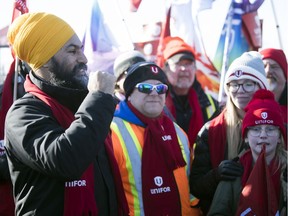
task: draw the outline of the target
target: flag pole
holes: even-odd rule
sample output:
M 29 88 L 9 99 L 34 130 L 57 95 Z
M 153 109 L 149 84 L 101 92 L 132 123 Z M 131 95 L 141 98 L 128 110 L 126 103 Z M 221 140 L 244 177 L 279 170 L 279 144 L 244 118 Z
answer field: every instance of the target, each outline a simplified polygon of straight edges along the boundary
M 272 9 L 276 25 L 277 32 L 278 36 L 279 44 L 280 44 L 280 48 L 283 49 L 283 46 L 280 32 L 280 28 L 277 17 L 277 14 L 276 14 L 274 5 L 273 0 L 269 1 L 271 2 Z
M 234 9 L 231 4 L 230 8 L 229 9 L 228 19 L 226 31 L 225 41 L 224 45 L 223 58 L 222 68 L 221 69 L 220 84 L 218 100 L 220 106 L 225 105 L 226 101 L 226 95 L 224 91 L 224 81 L 227 68 L 228 64 L 229 49 L 229 42 L 231 34 L 232 19 L 234 11 Z
M 13 102 L 17 99 L 17 95 L 18 81 L 18 76 L 19 62 L 19 58 L 17 57 L 15 57 L 15 69 L 14 78 L 13 93 Z

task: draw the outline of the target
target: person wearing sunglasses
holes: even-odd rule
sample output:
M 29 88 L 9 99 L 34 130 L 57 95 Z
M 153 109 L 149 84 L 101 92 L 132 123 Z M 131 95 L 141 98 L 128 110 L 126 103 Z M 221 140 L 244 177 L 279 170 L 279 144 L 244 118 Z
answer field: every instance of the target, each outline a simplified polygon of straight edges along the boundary
M 268 90 L 260 89 L 255 94 L 245 109 L 246 113 L 243 120 L 242 127 L 242 136 L 249 148 L 240 158 L 238 163 L 244 167 L 243 175 L 238 177 L 233 181 L 220 181 L 214 196 L 208 216 L 220 215 L 287 215 L 287 152 L 285 148 L 285 142 L 287 139 L 285 124 L 282 116 L 281 109 L 279 105 L 274 98 L 274 94 Z
M 190 189 L 192 194 L 201 200 L 199 204 L 205 216 L 208 211 L 215 191 L 218 184 L 221 180 L 233 181 L 238 176 L 242 175 L 243 169 L 239 164 L 233 160 L 244 148 L 244 143 L 241 137 L 241 127 L 243 118 L 245 113 L 244 109 L 252 98 L 255 92 L 259 89 L 268 89 L 268 84 L 265 73 L 263 62 L 259 53 L 254 51 L 244 53 L 233 61 L 225 75 L 224 82 L 224 89 L 227 96 L 227 101 L 221 113 L 216 117 L 204 125 L 198 134 L 195 149 L 190 178 Z
M 120 190 L 122 193 L 122 204 L 128 206 L 129 210 L 129 215 L 197 215 L 190 207 L 189 183 L 188 178 L 190 170 L 191 157 L 188 138 L 185 132 L 165 114 L 163 110 L 167 94 L 169 89 L 166 76 L 160 67 L 151 62 L 140 62 L 128 67 L 127 76 L 124 82 L 125 100 L 120 102 L 118 108 L 115 112 L 113 120 L 111 124 L 111 139 L 106 141 L 106 145 L 110 145 L 112 150 L 111 161 L 114 162 L 115 174 L 122 183 Z
M 197 79 L 196 75 L 197 71 L 195 54 L 193 49 L 179 37 L 169 37 L 164 38 L 163 45 L 163 49 L 164 71 L 168 77 L 170 91 L 166 100 L 166 105 L 176 120 L 177 124 L 181 126 L 188 135 L 191 146 L 193 146 L 196 140 L 197 134 L 204 124 L 204 123 L 218 115 L 220 111 L 218 103 L 211 95 L 206 93 Z

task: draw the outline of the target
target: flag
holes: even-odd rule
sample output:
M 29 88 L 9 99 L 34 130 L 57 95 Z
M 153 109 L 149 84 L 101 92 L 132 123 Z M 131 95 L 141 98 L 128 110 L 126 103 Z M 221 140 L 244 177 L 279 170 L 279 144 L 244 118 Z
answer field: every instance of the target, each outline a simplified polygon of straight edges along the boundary
M 29 10 L 26 3 L 26 0 L 14 0 L 14 7 L 12 15 L 12 22 L 13 22 L 15 18 L 16 18 L 22 14 L 30 12 L 29 11 Z
M 225 74 L 230 64 L 244 52 L 252 50 L 258 50 L 259 47 L 261 47 L 261 27 L 259 19 L 256 11 L 260 7 L 264 0 L 255 0 L 254 3 L 250 3 L 249 0 L 245 0 L 239 3 L 237 0 L 233 0 L 228 11 L 225 22 L 223 26 L 221 34 L 213 62 L 214 65 L 219 72 L 221 72 L 221 76 L 219 96 L 218 100 L 222 102 L 226 100 L 226 96 L 224 92 L 224 80 Z M 243 19 L 244 15 L 247 18 Z
M 193 14 L 195 14 L 197 16 L 199 12 L 200 12 L 207 9 L 211 9 L 212 8 L 212 4 L 214 0 L 193 0 L 192 5 L 192 10 Z
M 19 66 L 15 64 L 16 60 L 12 50 L 11 51 L 12 55 L 14 59 L 12 63 L 5 79 L 3 86 L 1 102 L 2 103 L 0 111 L 0 156 L 6 158 L 4 148 L 3 142 L 4 136 L 4 127 L 6 115 L 8 110 L 13 102 L 13 82 L 16 86 L 18 84 L 14 82 L 15 76 L 19 75 L 15 72 L 15 68 Z M 1 181 L 0 186 L 0 215 L 7 216 L 14 215 L 14 201 L 12 191 L 12 185 L 10 181 Z M 12 21 L 20 15 L 29 11 L 26 4 L 26 0 L 14 0 L 13 10 Z
M 162 30 L 159 41 L 157 50 L 157 54 L 156 61 L 157 65 L 161 67 L 161 69 L 164 65 L 163 56 L 163 42 L 164 38 L 170 36 L 170 26 L 171 10 L 171 6 L 170 6 L 167 13 L 166 17 L 166 21 L 162 23 Z
M 266 163 L 265 150 L 265 145 L 264 145 L 260 154 L 242 191 L 240 196 L 239 203 L 236 215 L 243 215 L 272 216 L 277 215 L 278 209 L 278 201 L 271 176 L 269 169 Z
M 94 0 L 89 18 L 88 24 L 83 38 L 84 52 L 88 60 L 88 71 L 94 71 L 98 70 L 113 73 L 113 67 L 114 61 L 119 54 L 125 51 L 133 49 L 133 45 L 131 41 L 124 22 L 122 18 L 118 8 L 112 7 L 113 1 L 111 0 L 107 1 L 103 0 Z
M 201 1 L 196 2 L 189 0 L 176 0 L 172 2 L 170 24 L 170 30 L 171 36 L 177 36 L 181 38 L 194 49 L 195 53 L 196 62 L 197 70 L 196 75 L 197 79 L 200 83 L 205 92 L 217 99 L 219 90 L 220 75 L 214 66 L 212 62 L 208 56 L 204 47 L 204 44 L 202 40 L 201 33 L 198 25 L 197 16 L 199 12 L 205 8 L 211 8 L 212 1 L 208 1 L 209 4 L 205 3 L 205 7 L 198 4 L 201 4 Z M 198 9 L 193 9 L 194 6 Z
M 141 5 L 141 0 L 130 0 L 130 11 L 133 12 L 137 11 L 139 7 L 140 3 Z
M 13 102 L 13 88 L 12 86 L 14 78 L 15 72 L 15 67 L 18 67 L 18 65 L 15 65 L 15 57 L 12 50 L 11 51 L 12 55 L 14 59 L 11 65 L 4 82 L 2 93 L 0 115 L 0 140 L 4 139 L 4 125 L 6 114 Z M 19 16 L 24 13 L 25 13 L 29 12 L 28 8 L 26 4 L 26 0 L 16 0 L 14 1 L 12 17 L 12 22 Z

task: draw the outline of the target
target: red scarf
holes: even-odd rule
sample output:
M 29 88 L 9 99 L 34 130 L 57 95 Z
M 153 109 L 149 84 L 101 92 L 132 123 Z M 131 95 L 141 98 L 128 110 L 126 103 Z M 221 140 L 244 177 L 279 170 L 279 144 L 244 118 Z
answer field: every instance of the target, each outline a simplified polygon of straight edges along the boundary
M 243 189 L 239 199 L 239 203 L 236 216 L 240 214 L 245 211 L 250 212 L 245 215 L 255 215 L 268 216 L 275 215 L 278 210 L 278 206 L 280 194 L 280 168 L 277 167 L 277 162 L 274 158 L 268 167 L 266 163 L 265 156 L 265 146 L 263 146 L 261 153 L 258 158 L 253 168 L 252 166 L 253 160 L 251 150 L 248 150 L 240 159 L 241 164 L 244 166 L 244 172 L 241 181 Z
M 77 215 L 86 216 L 95 216 L 98 212 L 96 204 L 94 193 L 94 179 L 93 164 L 91 164 L 83 174 L 81 178 L 74 181 L 78 181 L 86 182 L 86 187 L 81 187 L 77 186 L 71 187 L 67 186 L 73 182 L 65 182 L 64 215 L 65 216 L 79 216 Z M 37 97 L 49 106 L 58 122 L 64 129 L 68 128 L 75 118 L 73 113 L 70 110 L 59 103 L 54 99 L 42 91 L 36 86 L 30 80 L 29 76 L 27 76 L 24 85 L 25 90 L 30 93 Z
M 0 116 L 0 140 L 4 140 L 4 131 L 5 121 L 6 115 L 13 102 L 13 85 L 15 66 L 15 60 L 14 60 L 11 65 L 8 73 L 4 82 L 2 92 Z M 13 191 L 11 180 L 7 181 L 1 181 L 0 184 L 0 215 L 13 215 L 15 206 L 14 203 L 13 195 L 12 191 Z M 5 152 L 4 148 L 0 148 L 0 155 L 4 155 L 6 153 Z
M 224 160 L 225 155 L 226 139 L 226 131 L 225 114 L 226 110 L 225 108 L 218 116 L 211 120 L 209 128 L 208 137 L 208 143 L 210 151 L 210 156 L 212 167 L 215 168 L 219 165 L 222 160 Z
M 137 110 L 128 102 L 128 105 L 135 115 L 146 125 L 144 137 L 144 143 L 142 155 L 142 188 L 144 208 L 145 215 L 181 215 L 181 209 L 180 196 L 173 172 L 177 168 L 183 167 L 187 164 L 183 158 L 173 122 L 165 115 L 161 115 L 160 117 L 153 119 L 146 117 Z
M 192 88 L 190 88 L 188 95 L 188 101 L 192 111 L 192 115 L 189 122 L 189 128 L 187 134 L 189 139 L 190 145 L 192 148 L 196 141 L 197 135 L 204 123 L 202 111 L 199 103 L 196 91 Z M 177 119 L 176 114 L 176 109 L 172 98 L 170 92 L 167 96 L 166 101 L 166 105 L 174 117 L 176 119 Z

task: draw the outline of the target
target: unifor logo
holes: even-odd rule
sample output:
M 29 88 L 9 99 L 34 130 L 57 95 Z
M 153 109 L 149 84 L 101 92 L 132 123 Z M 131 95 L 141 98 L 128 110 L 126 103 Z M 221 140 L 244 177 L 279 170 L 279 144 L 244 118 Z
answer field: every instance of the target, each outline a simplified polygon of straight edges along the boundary
M 266 119 L 268 116 L 267 112 L 262 112 L 261 115 L 262 119 Z
M 163 183 L 163 180 L 161 176 L 156 176 L 155 178 L 154 176 L 154 180 L 155 186 L 156 184 L 159 188 Z
M 151 70 L 152 72 L 157 74 L 158 72 L 158 68 L 155 66 L 151 66 Z
M 236 77 L 238 77 L 242 76 L 243 72 L 242 70 L 236 70 L 234 74 L 235 74 Z

